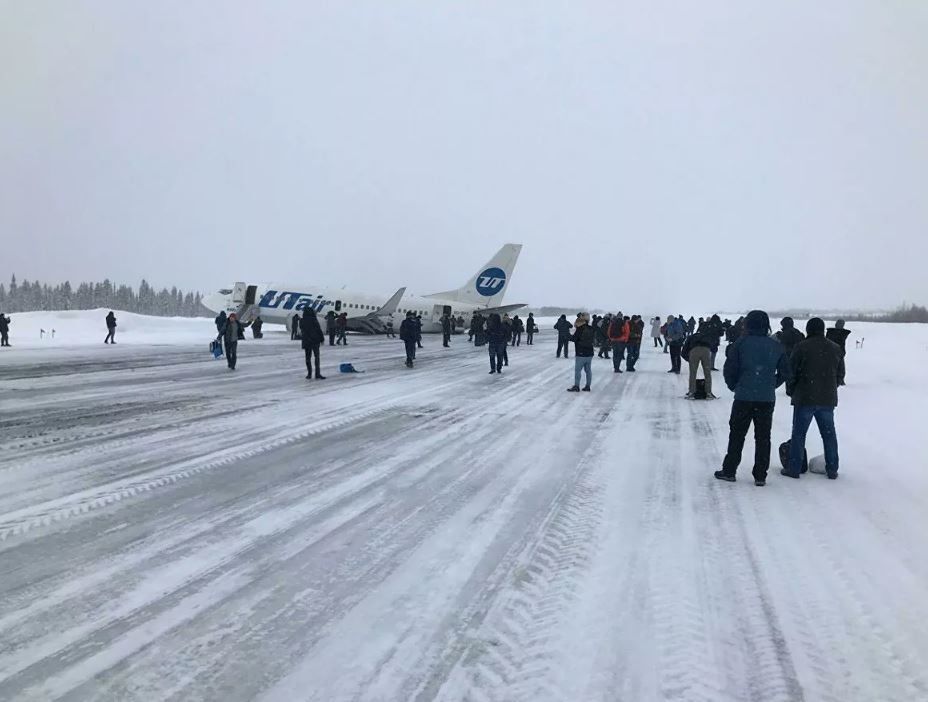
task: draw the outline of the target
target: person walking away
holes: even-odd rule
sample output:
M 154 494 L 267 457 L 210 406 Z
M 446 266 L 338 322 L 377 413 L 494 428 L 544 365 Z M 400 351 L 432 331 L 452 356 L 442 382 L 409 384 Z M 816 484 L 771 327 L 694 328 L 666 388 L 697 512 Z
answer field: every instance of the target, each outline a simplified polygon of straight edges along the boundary
M 504 342 L 501 349 L 503 360 L 503 365 L 508 367 L 509 363 L 507 346 L 512 342 L 513 330 L 513 324 L 507 313 L 502 316 L 502 323 L 504 334 Z
M 533 345 L 533 338 L 537 328 L 533 314 L 530 312 L 526 321 L 526 337 L 527 345 Z
M 325 317 L 326 325 L 326 332 L 330 346 L 334 346 L 337 331 L 336 318 L 336 314 L 333 310 L 329 310 Z
M 227 318 L 226 312 L 223 310 L 218 314 L 214 320 L 217 330 L 217 334 L 222 334 L 224 330 Z
M 825 337 L 825 322 L 819 318 L 812 318 L 806 323 L 807 338 L 796 346 L 790 358 L 791 376 L 787 383 L 787 394 L 792 398 L 793 416 L 789 469 L 783 468 L 780 473 L 787 477 L 799 479 L 801 471 L 807 433 L 812 420 L 816 421 L 824 446 L 827 478 L 834 480 L 838 477 L 839 461 L 837 437 L 834 420 L 834 412 L 838 402 L 838 388 L 843 382 L 845 372 L 844 355 L 839 345 Z
M 594 333 L 589 323 L 590 318 L 588 313 L 581 313 L 577 320 L 575 332 L 568 338 L 575 343 L 575 358 L 574 385 L 568 388 L 568 392 L 577 392 L 581 390 L 580 383 L 581 371 L 585 372 L 586 383 L 582 390 L 591 391 L 592 361 L 594 353 Z
M 522 333 L 524 332 L 525 328 L 523 321 L 518 315 L 515 315 L 513 322 L 513 346 L 520 346 L 521 344 Z
M 474 335 L 476 334 L 478 321 L 478 314 L 473 312 L 470 324 L 468 330 L 468 341 L 469 343 L 473 342 Z
M 251 327 L 254 339 L 263 339 L 263 334 L 262 330 L 263 326 L 263 321 L 258 315 L 252 323 Z
M 669 344 L 667 338 L 667 328 L 668 326 L 666 322 L 664 322 L 661 327 L 661 332 L 663 339 L 663 353 L 669 354 Z
M 789 379 L 790 373 L 789 361 L 781 344 L 769 336 L 770 326 L 768 314 L 760 310 L 752 310 L 745 319 L 746 334 L 727 348 L 723 374 L 726 386 L 735 393 L 729 422 L 730 430 L 727 452 L 720 471 L 713 473 L 717 479 L 734 482 L 741 459 L 745 438 L 750 425 L 754 423 L 755 456 L 752 474 L 757 486 L 765 485 L 770 460 L 771 442 L 770 435 L 776 398 L 775 389 Z
M 706 399 L 716 399 L 712 392 L 712 378 L 710 361 L 711 353 L 712 338 L 705 328 L 702 332 L 698 331 L 686 340 L 682 349 L 682 357 L 689 362 L 689 390 L 686 396 L 687 399 L 694 399 L 696 390 L 698 368 L 701 364 L 705 381 Z
M 506 345 L 510 337 L 509 332 L 497 313 L 491 313 L 487 321 L 487 329 L 488 349 L 490 361 L 490 374 L 494 374 L 501 373 L 504 362 L 505 352 Z
M 239 339 L 239 335 L 241 326 L 235 313 L 232 313 L 228 315 L 223 331 L 226 358 L 229 369 L 234 371 L 237 363 L 237 346 Z
M 654 348 L 663 348 L 662 331 L 661 332 L 662 325 L 660 317 L 654 317 L 651 321 L 651 336 L 653 340 L 653 344 Z
M 594 346 L 599 345 L 599 350 L 597 354 L 597 358 L 603 358 L 608 360 L 610 357 L 609 353 L 611 348 L 608 336 L 608 331 L 613 320 L 613 315 L 610 313 L 599 319 L 598 325 L 590 325 L 594 332 Z
M 645 323 L 640 315 L 633 315 L 629 323 L 629 338 L 627 346 L 626 365 L 627 372 L 636 372 L 636 366 L 637 362 L 640 357 L 640 351 L 645 327 Z
M 666 332 L 667 344 L 671 358 L 671 368 L 668 373 L 680 374 L 681 370 L 681 354 L 682 348 L 686 335 L 686 328 L 683 319 L 669 315 L 667 321 L 667 327 Z
M 300 337 L 300 317 L 298 313 L 295 313 L 291 319 L 291 340 L 298 340 Z
M 306 309 L 300 324 L 301 345 L 305 353 L 305 359 L 307 371 L 306 379 L 326 379 L 321 373 L 320 360 L 320 346 L 325 341 L 325 336 L 319 323 L 316 312 L 312 309 Z M 315 362 L 315 373 L 313 373 L 313 358 Z
M 715 313 L 709 320 L 705 321 L 703 328 L 709 341 L 711 342 L 710 353 L 710 367 L 712 371 L 717 371 L 716 364 L 716 357 L 724 332 L 724 328 L 721 318 Z
M 347 338 L 347 313 L 343 312 L 336 318 L 336 345 L 348 345 Z
M 776 333 L 775 337 L 783 346 L 786 352 L 787 357 L 791 357 L 794 350 L 805 338 L 802 332 L 796 329 L 794 325 L 794 320 L 790 317 L 784 317 L 781 321 L 781 330 Z
M 692 315 L 686 323 L 686 334 L 691 335 L 695 332 L 696 326 L 696 320 Z
M 571 339 L 571 330 L 574 326 L 566 319 L 566 315 L 562 314 L 554 325 L 554 329 L 558 331 L 558 338 L 557 357 L 560 358 L 562 349 L 563 349 L 565 359 L 569 357 L 568 346 Z M 590 328 L 590 333 L 593 333 Z
M 614 372 L 619 373 L 623 372 L 620 367 L 621 363 L 624 359 L 626 346 L 628 342 L 630 331 L 629 323 L 626 321 L 622 312 L 618 312 L 614 317 L 608 328 L 608 339 L 612 349 L 613 356 L 612 356 Z
M 104 343 L 109 343 L 116 344 L 115 336 L 117 325 L 116 318 L 114 313 L 111 309 L 105 319 L 108 332 Z
M 404 320 L 400 326 L 400 338 L 404 343 L 406 351 L 406 367 L 413 368 L 414 363 L 416 356 L 416 342 L 418 331 L 413 311 L 408 311 Z
M 416 332 L 416 342 L 417 348 L 423 348 L 422 341 L 422 320 L 421 315 L 416 314 L 415 318 Z
M 826 333 L 826 338 L 835 343 L 841 348 L 842 353 L 846 353 L 846 340 L 850 334 L 849 330 L 845 329 L 845 320 L 839 318 L 836 322 L 834 327 L 828 329 Z
M 10 317 L 6 316 L 2 313 L 0 313 L 0 346 L 5 347 L 10 347 L 9 338 L 9 326 L 12 321 Z
M 443 347 L 449 347 L 451 336 L 453 329 L 451 318 L 449 314 L 444 314 L 441 318 L 441 324 L 443 339 Z
M 392 315 L 390 315 L 387 320 L 385 327 L 385 334 L 387 338 L 396 338 L 394 327 L 394 321 Z

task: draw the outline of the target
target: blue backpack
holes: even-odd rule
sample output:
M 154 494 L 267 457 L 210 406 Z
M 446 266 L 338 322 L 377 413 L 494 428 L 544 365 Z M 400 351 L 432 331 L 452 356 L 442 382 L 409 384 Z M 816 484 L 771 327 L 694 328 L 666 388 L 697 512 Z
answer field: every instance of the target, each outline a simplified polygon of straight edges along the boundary
M 352 363 L 341 363 L 338 370 L 342 373 L 357 373 L 361 372 L 354 367 Z

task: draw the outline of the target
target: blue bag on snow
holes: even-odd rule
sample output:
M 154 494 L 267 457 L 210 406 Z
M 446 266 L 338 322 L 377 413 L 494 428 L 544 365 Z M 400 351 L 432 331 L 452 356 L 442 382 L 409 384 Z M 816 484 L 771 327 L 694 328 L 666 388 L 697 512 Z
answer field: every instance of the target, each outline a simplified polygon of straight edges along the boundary
M 354 367 L 352 363 L 341 363 L 338 370 L 342 373 L 359 373 L 362 371 L 359 371 Z

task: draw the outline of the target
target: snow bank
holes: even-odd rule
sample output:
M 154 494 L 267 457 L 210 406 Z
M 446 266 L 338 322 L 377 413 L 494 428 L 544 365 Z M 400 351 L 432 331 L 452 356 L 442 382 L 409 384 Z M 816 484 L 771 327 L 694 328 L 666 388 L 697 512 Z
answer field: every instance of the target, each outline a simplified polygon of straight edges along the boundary
M 63 348 L 96 345 L 102 345 L 107 332 L 105 321 L 109 309 L 99 308 L 94 310 L 11 313 L 10 339 L 14 349 Z M 203 318 L 159 317 L 148 316 L 114 310 L 117 318 L 117 345 L 171 345 L 197 343 L 206 343 L 215 336 L 215 327 L 211 319 Z

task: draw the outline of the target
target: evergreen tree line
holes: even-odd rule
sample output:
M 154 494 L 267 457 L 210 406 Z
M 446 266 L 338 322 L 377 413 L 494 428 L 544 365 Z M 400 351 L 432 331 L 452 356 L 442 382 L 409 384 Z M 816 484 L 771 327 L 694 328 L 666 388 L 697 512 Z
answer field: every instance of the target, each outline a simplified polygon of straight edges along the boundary
M 845 318 L 849 321 L 889 322 L 891 323 L 928 323 L 928 308 L 922 306 L 911 304 L 913 305 L 904 305 L 889 313 L 873 315 L 852 315 Z
M 188 317 L 207 316 L 207 311 L 201 305 L 202 295 L 198 292 L 185 292 L 175 287 L 158 291 L 143 279 L 137 291 L 131 286 L 123 284 L 114 285 L 108 278 L 101 282 L 81 282 L 75 289 L 68 281 L 52 286 L 38 282 L 25 280 L 18 283 L 14 274 L 8 287 L 0 282 L 0 312 L 9 313 L 39 311 L 84 310 L 103 308 L 156 316 L 173 316 Z

